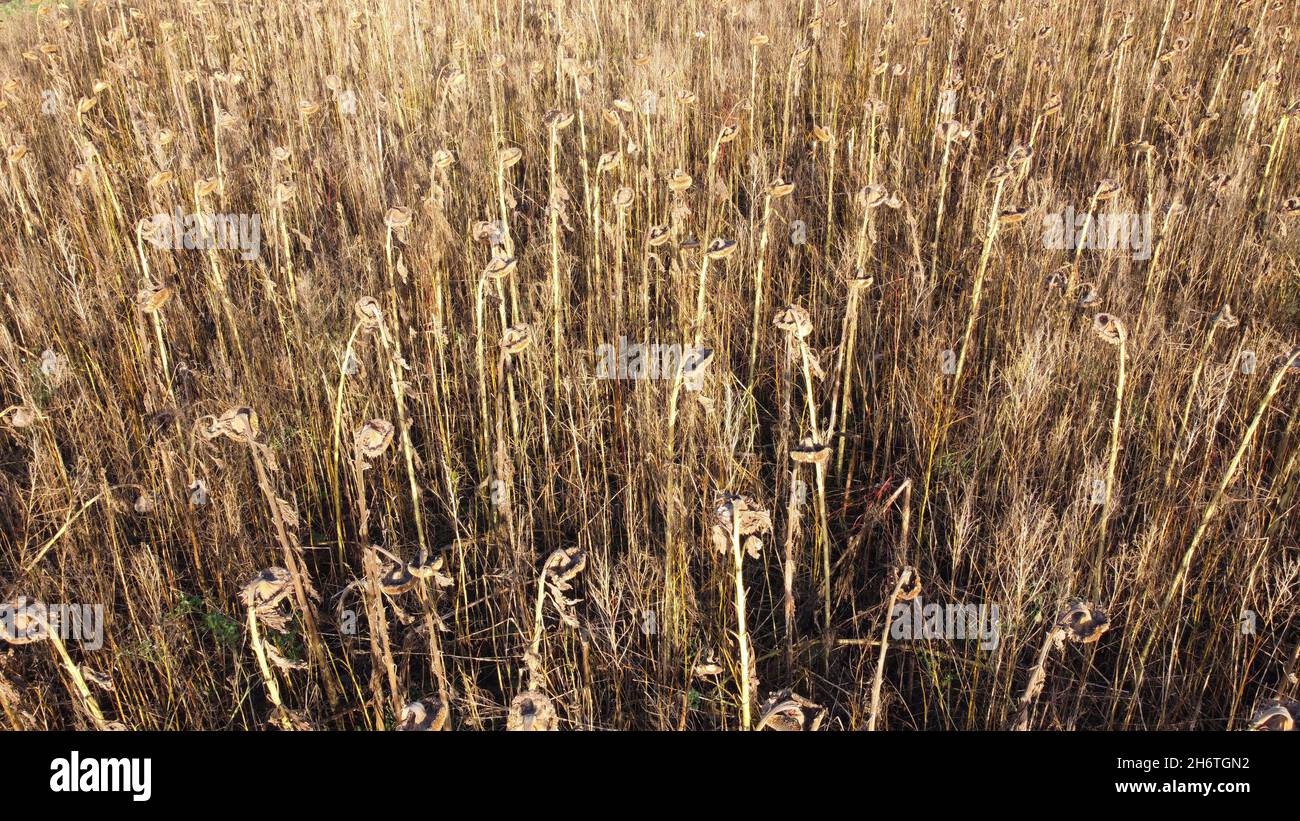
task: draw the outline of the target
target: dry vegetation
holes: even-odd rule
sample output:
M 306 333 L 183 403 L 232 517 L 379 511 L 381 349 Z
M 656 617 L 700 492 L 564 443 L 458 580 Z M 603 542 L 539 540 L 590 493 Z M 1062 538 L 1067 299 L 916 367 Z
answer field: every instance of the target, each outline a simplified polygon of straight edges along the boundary
M 104 648 L 57 639 L 0 644 L 0 717 L 5 727 L 683 729 L 1234 728 L 1293 724 L 1300 671 L 1300 415 L 1296 4 L 1245 0 L 610 2 L 563 0 L 173 2 L 93 0 L 7 14 L 0 38 L 0 206 L 6 228 L 0 244 L 0 599 L 104 605 Z M 925 601 L 999 606 L 1000 642 L 892 638 L 890 606 Z M 1049 247 L 1043 226 L 1067 206 L 1080 214 L 1151 214 L 1151 253 Z M 261 252 L 158 247 L 156 212 L 258 215 Z M 713 358 L 696 369 L 671 361 L 658 379 L 599 379 L 600 347 L 628 343 L 704 346 Z

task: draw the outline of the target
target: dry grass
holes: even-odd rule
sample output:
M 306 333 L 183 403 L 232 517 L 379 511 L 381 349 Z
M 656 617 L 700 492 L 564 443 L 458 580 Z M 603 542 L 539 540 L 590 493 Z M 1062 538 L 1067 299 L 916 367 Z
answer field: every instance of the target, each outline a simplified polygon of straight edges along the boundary
M 0 643 L 0 719 L 6 727 L 614 729 L 861 728 L 1241 728 L 1262 704 L 1261 723 L 1283 726 L 1300 690 L 1300 415 L 1300 206 L 1294 3 L 1211 0 L 1072 2 L 520 2 L 99 2 L 6 15 L 0 35 L 0 213 L 0 598 L 105 605 L 103 649 L 66 642 Z M 890 639 L 889 607 L 919 595 L 925 602 L 998 605 L 1000 643 Z M 1043 226 L 1067 206 L 1079 215 L 1150 214 L 1150 253 L 1047 247 Z M 156 246 L 173 210 L 259 216 L 260 254 Z M 598 379 L 599 350 L 621 340 L 684 350 L 653 380 Z M 1096 607 L 1107 621 L 1082 633 L 1072 614 Z

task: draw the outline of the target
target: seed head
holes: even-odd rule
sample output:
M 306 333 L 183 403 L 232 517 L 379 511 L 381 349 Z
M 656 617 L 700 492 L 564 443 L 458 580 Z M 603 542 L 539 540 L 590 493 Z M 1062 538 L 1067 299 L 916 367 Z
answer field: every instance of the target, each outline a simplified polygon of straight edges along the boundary
M 520 324 L 506 329 L 499 344 L 506 355 L 517 355 L 525 351 L 531 343 L 531 334 L 529 324 Z
M 554 731 L 558 729 L 558 721 L 554 706 L 549 698 L 538 690 L 527 690 L 515 696 L 510 705 L 507 724 L 507 731 Z
M 807 310 L 798 305 L 791 305 L 779 311 L 774 318 L 774 326 L 798 339 L 804 339 L 811 335 L 813 328 L 811 318 Z
M 1095 315 L 1093 323 L 1094 333 L 1107 344 L 1120 345 L 1126 340 L 1126 328 L 1119 318 L 1111 314 L 1102 312 Z
M 1094 643 L 1110 628 L 1110 622 L 1106 613 L 1092 604 L 1081 601 L 1075 601 L 1070 604 L 1057 620 L 1056 625 L 1066 631 L 1066 638 L 1075 643 Z
M 404 706 L 398 718 L 395 730 L 400 731 L 439 731 L 445 728 L 448 717 L 448 706 L 435 696 L 431 696 L 408 704 Z
M 376 459 L 388 448 L 392 441 L 394 433 L 394 427 L 388 420 L 376 418 L 370 420 L 357 430 L 354 436 L 354 450 L 359 458 L 370 459 Z

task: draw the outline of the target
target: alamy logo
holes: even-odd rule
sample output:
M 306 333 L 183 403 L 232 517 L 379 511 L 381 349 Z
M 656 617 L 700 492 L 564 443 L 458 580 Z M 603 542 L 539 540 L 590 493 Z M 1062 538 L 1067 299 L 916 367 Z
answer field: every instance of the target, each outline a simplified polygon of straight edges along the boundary
M 945 118 L 950 119 L 955 116 L 957 101 L 957 89 L 944 89 L 940 95 L 940 115 Z
M 104 609 L 102 604 L 46 604 L 20 598 L 16 601 L 0 604 L 0 635 L 11 638 L 17 643 L 28 643 L 43 640 L 52 634 L 66 643 L 76 642 L 85 650 L 98 650 L 103 647 L 104 633 Z
M 340 92 L 337 96 L 336 101 L 340 115 L 352 115 L 356 114 L 357 100 L 355 93 L 352 89 L 347 89 Z
M 245 261 L 259 258 L 261 248 L 261 223 L 259 214 L 235 214 L 183 213 L 178 206 L 172 214 L 158 213 L 145 221 L 143 236 L 158 249 L 184 250 L 201 249 L 238 250 Z
M 676 379 L 679 373 L 687 390 L 700 390 L 703 384 L 704 370 L 712 356 L 712 350 L 677 344 L 656 344 L 628 343 L 627 338 L 620 336 L 617 346 L 606 343 L 599 345 L 596 352 L 598 358 L 596 375 L 598 379 L 636 380 L 645 379 Z
M 151 796 L 151 758 L 81 758 L 79 752 L 74 749 L 67 758 L 54 758 L 51 763 L 50 791 L 55 792 L 124 792 L 132 794 L 132 800 L 138 802 L 148 801 Z
M 41 110 L 44 115 L 51 116 L 59 112 L 60 105 L 60 99 L 57 90 L 51 89 L 46 89 L 41 91 Z
M 1045 248 L 1056 250 L 1130 250 L 1134 260 L 1145 260 L 1150 258 L 1152 247 L 1151 215 L 1118 213 L 1096 214 L 1090 215 L 1086 212 L 1076 213 L 1072 206 L 1067 206 L 1063 212 L 1048 214 L 1045 218 L 1043 241 Z
M 999 644 L 999 610 L 997 605 L 924 604 L 918 596 L 909 602 L 896 603 L 891 612 L 891 638 L 898 641 L 919 639 L 978 640 L 980 649 L 988 651 L 996 650 Z
M 808 495 L 808 488 L 803 479 L 796 478 L 791 486 L 790 502 L 793 507 L 800 508 L 806 503 Z
M 799 246 L 807 244 L 808 231 L 806 222 L 800 219 L 795 219 L 790 224 L 790 241 L 792 245 Z

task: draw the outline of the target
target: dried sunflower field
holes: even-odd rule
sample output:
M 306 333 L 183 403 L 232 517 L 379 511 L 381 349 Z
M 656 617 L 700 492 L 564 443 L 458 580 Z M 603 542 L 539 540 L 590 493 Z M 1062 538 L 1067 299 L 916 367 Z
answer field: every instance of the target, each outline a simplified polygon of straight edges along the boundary
M 1300 6 L 1289 0 L 751 0 L 615 3 L 604 0 L 193 0 L 73 0 L 0 6 L 0 726 L 10 729 L 959 730 L 1295 728 L 1300 709 L 1300 88 L 1296 75 Z

